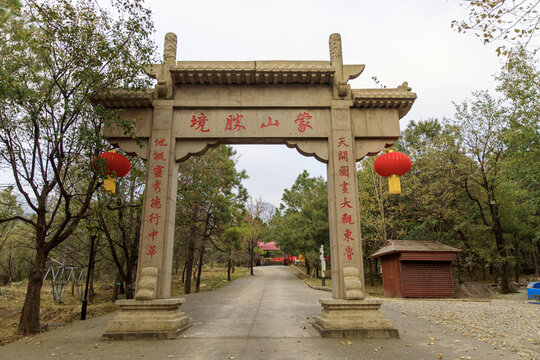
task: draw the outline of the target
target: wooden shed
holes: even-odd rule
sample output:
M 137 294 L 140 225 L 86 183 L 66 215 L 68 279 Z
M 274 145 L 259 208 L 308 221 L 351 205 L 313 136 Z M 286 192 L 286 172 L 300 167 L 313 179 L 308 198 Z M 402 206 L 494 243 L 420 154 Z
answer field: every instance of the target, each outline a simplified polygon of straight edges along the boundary
M 433 241 L 388 240 L 384 246 L 369 257 L 374 258 L 380 258 L 382 266 L 383 289 L 385 297 L 424 297 L 428 298 L 441 297 L 454 297 L 454 283 L 451 269 L 451 265 L 456 253 L 461 252 L 461 250 Z

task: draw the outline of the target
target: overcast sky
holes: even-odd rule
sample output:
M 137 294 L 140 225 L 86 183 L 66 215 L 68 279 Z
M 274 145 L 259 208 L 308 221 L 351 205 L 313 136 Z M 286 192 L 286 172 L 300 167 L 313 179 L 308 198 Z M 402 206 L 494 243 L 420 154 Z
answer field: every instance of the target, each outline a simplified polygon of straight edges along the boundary
M 462 102 L 473 90 L 494 89 L 493 75 L 500 69 L 500 60 L 495 54 L 493 46 L 485 46 L 472 34 L 460 34 L 450 28 L 451 20 L 465 17 L 467 11 L 455 0 L 397 1 L 324 0 L 224 1 L 172 1 L 155 0 L 146 2 L 153 11 L 156 28 L 156 41 L 161 52 L 165 32 L 175 32 L 178 37 L 177 60 L 329 60 L 328 39 L 331 33 L 341 33 L 344 64 L 366 64 L 363 75 L 351 82 L 352 88 L 369 88 L 378 87 L 371 78 L 375 76 L 386 87 L 396 87 L 406 80 L 418 97 L 409 114 L 400 121 L 403 130 L 409 121 L 453 116 L 454 108 L 451 102 Z M 326 177 L 326 166 L 312 158 L 304 157 L 295 150 L 280 146 L 261 145 L 257 146 L 238 146 L 238 168 L 246 170 L 250 178 L 244 183 L 252 197 L 260 197 L 278 207 L 284 189 L 290 187 L 300 172 L 306 169 L 312 175 Z
M 366 69 L 359 78 L 350 82 L 353 89 L 378 87 L 371 78 L 375 75 L 383 85 L 393 88 L 406 81 L 418 97 L 410 112 L 400 121 L 403 130 L 410 120 L 451 117 L 454 111 L 453 102 L 462 102 L 474 90 L 495 88 L 493 76 L 499 69 L 501 60 L 495 54 L 493 46 L 485 46 L 472 34 L 460 34 L 450 28 L 451 20 L 463 18 L 468 12 L 454 0 L 396 1 L 334 0 L 275 0 L 271 1 L 243 0 L 212 1 L 208 0 L 147 0 L 148 6 L 152 9 L 156 28 L 155 38 L 161 59 L 163 48 L 163 38 L 168 31 L 178 35 L 177 60 L 329 60 L 328 38 L 331 33 L 341 33 L 344 64 L 366 64 Z M 284 189 L 290 187 L 298 175 L 305 169 L 312 175 L 326 177 L 326 165 L 282 145 L 237 146 L 239 169 L 245 169 L 250 177 L 244 184 L 253 198 L 260 197 L 278 207 Z

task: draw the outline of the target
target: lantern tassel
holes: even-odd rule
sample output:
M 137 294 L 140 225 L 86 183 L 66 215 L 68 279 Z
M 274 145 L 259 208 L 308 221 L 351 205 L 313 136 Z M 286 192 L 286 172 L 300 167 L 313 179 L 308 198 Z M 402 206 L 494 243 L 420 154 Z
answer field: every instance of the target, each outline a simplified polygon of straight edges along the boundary
M 115 186 L 116 178 L 117 177 L 107 176 L 103 183 L 103 186 L 105 190 L 113 194 L 115 194 L 116 184 Z
M 389 189 L 389 193 L 392 194 L 400 194 L 401 192 L 400 180 L 399 176 L 395 175 L 391 175 L 388 177 Z

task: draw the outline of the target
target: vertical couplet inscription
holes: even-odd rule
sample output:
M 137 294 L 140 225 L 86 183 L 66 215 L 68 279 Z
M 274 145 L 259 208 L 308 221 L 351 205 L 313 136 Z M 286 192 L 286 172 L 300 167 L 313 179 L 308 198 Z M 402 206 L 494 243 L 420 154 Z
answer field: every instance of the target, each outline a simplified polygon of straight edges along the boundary
M 350 169 L 349 154 L 351 140 L 345 137 L 339 137 L 336 142 L 337 146 L 336 159 L 336 166 L 338 170 L 338 181 L 340 193 L 339 198 L 343 199 L 338 210 L 338 217 L 341 224 L 340 230 L 341 241 L 347 245 L 344 248 L 345 252 L 344 254 L 348 260 L 352 260 L 355 254 L 353 245 L 352 247 L 350 242 L 355 241 L 356 236 L 353 232 L 354 228 L 351 230 L 348 225 L 354 225 L 352 213 L 355 211 L 353 207 L 354 201 L 351 201 L 351 196 L 355 196 L 355 191 L 350 192 L 350 176 L 355 176 L 355 168 Z
M 147 244 L 145 254 L 151 261 L 153 256 L 163 250 L 158 247 L 163 242 L 159 241 L 162 237 L 163 228 L 160 224 L 160 219 L 162 220 L 163 216 L 162 193 L 162 183 L 164 175 L 166 176 L 166 170 L 168 162 L 169 146 L 165 138 L 153 138 L 153 151 L 151 152 L 149 182 L 150 187 L 146 190 L 150 192 L 149 197 L 150 201 L 146 219 L 143 219 L 148 223 L 146 234 Z

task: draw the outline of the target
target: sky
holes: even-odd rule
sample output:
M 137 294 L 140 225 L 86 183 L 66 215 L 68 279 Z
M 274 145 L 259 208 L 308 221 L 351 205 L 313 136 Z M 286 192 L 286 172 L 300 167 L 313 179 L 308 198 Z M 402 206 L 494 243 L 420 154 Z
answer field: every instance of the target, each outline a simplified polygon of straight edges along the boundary
M 473 90 L 495 89 L 493 75 L 499 71 L 502 60 L 495 55 L 494 46 L 486 46 L 472 34 L 460 34 L 450 28 L 451 20 L 464 18 L 468 11 L 455 0 L 395 1 L 377 0 L 277 0 L 269 1 L 247 0 L 174 0 L 146 0 L 152 12 L 156 29 L 155 37 L 160 59 L 163 51 L 163 38 L 168 31 L 178 36 L 177 60 L 232 60 L 329 60 L 328 37 L 333 33 L 341 33 L 344 64 L 365 64 L 366 68 L 360 77 L 349 82 L 353 89 L 380 87 L 371 78 L 375 76 L 382 84 L 392 89 L 406 81 L 418 97 L 410 112 L 400 121 L 402 131 L 411 120 L 452 117 L 454 113 L 453 101 L 459 103 L 468 98 Z M 237 145 L 237 168 L 246 170 L 249 177 L 244 183 L 253 199 L 260 198 L 278 207 L 284 188 L 290 188 L 299 174 L 305 169 L 313 176 L 326 177 L 326 165 L 282 145 Z
M 496 85 L 492 76 L 501 68 L 501 59 L 496 56 L 493 46 L 486 46 L 472 34 L 461 34 L 450 28 L 452 20 L 465 18 L 467 11 L 458 1 L 429 0 L 425 1 L 303 0 L 246 1 L 240 0 L 216 1 L 173 1 L 153 0 L 146 2 L 153 12 L 156 29 L 156 39 L 161 57 L 165 33 L 172 32 L 178 36 L 177 60 L 329 60 L 328 40 L 330 33 L 341 33 L 344 64 L 365 64 L 366 68 L 360 77 L 350 82 L 353 89 L 378 87 L 371 77 L 376 77 L 381 84 L 392 89 L 406 81 L 418 97 L 410 112 L 400 122 L 401 129 L 407 128 L 407 122 L 454 116 L 454 102 L 459 103 L 470 97 L 471 92 L 477 90 L 494 90 Z M 249 177 L 244 183 L 253 199 L 260 198 L 278 207 L 285 188 L 290 188 L 299 174 L 305 169 L 313 176 L 326 177 L 326 165 L 310 157 L 305 157 L 283 145 L 237 145 L 237 168 L 246 170 Z

